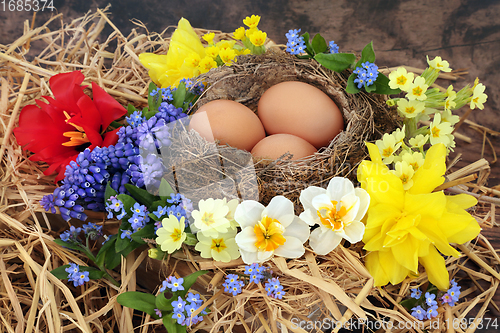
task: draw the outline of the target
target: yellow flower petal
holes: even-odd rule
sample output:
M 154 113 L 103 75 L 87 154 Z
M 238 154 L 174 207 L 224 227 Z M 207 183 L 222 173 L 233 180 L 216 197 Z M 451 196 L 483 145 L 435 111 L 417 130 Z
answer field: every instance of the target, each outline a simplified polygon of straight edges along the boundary
M 374 279 L 374 286 L 383 286 L 389 283 L 389 278 L 385 272 L 382 268 L 379 259 L 379 252 L 369 252 L 365 257 L 365 265 L 371 275 Z
M 413 185 L 408 192 L 412 194 L 429 193 L 431 192 L 445 181 L 443 176 L 446 170 L 445 160 L 446 158 L 446 148 L 444 144 L 436 144 L 429 149 L 426 154 L 424 163 L 415 173 L 412 178 L 413 182 Z
M 430 282 L 438 288 L 439 290 L 444 291 L 448 289 L 449 285 L 449 274 L 446 268 L 444 259 L 432 245 L 429 249 L 429 255 L 420 258 L 420 263 L 424 266 L 428 276 Z
M 403 266 L 399 264 L 391 251 L 379 251 L 379 264 L 383 269 L 389 278 L 391 284 L 395 285 L 401 282 L 405 279 L 409 272 L 409 270 Z

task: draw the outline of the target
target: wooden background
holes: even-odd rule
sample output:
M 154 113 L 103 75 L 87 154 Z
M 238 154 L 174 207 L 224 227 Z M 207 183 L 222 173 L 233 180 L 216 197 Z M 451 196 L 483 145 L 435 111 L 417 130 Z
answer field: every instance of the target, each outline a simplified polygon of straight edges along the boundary
M 432 58 L 438 55 L 449 62 L 452 69 L 465 69 L 469 72 L 456 82 L 442 81 L 437 83 L 444 86 L 451 84 L 458 90 L 478 77 L 487 87 L 488 100 L 484 110 L 474 110 L 469 119 L 496 131 L 486 136 L 493 148 L 486 144 L 483 148 L 483 136 L 464 125 L 459 132 L 472 137 L 472 143 L 458 142 L 459 148 L 449 156 L 453 159 L 459 152 L 463 155 L 456 168 L 464 166 L 483 157 L 491 163 L 491 173 L 488 186 L 500 185 L 500 169 L 495 161 L 495 153 L 500 154 L 498 133 L 500 129 L 500 98 L 499 94 L 500 74 L 500 1 L 490 0 L 332 0 L 279 0 L 275 1 L 257 0 L 224 1 L 220 0 L 171 0 L 165 1 L 153 0 L 137 1 L 127 0 L 115 1 L 97 0 L 89 1 L 67 0 L 53 0 L 57 12 L 63 13 L 66 22 L 96 8 L 103 8 L 110 2 L 112 6 L 110 18 L 125 36 L 134 28 L 138 28 L 130 19 L 141 20 L 149 31 L 161 32 L 168 27 L 176 25 L 180 17 L 188 18 L 192 26 L 231 32 L 242 25 L 242 20 L 246 15 L 257 14 L 261 16 L 260 29 L 267 32 L 269 37 L 277 43 L 286 43 L 285 33 L 290 29 L 300 29 L 311 34 L 320 33 L 328 40 L 334 40 L 340 48 L 341 52 L 360 51 L 368 42 L 373 41 L 379 67 L 405 65 L 421 68 L 426 68 L 426 55 Z M 22 35 L 24 21 L 32 19 L 32 12 L 5 12 L 0 9 L 0 44 L 6 45 Z M 496 248 L 500 249 L 500 233 L 496 228 L 482 231 Z M 51 13 L 47 11 L 37 13 L 35 25 L 44 23 Z M 492 306 L 487 316 L 494 318 L 500 315 Z M 500 306 L 500 294 L 494 299 Z M 101 35 L 107 36 L 110 29 Z

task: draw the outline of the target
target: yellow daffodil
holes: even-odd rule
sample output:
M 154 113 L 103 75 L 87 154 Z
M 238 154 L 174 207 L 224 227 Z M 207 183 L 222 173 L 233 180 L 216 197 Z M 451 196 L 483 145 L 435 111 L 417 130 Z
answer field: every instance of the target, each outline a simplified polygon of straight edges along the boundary
M 240 257 L 240 253 L 237 246 L 235 239 L 236 233 L 236 229 L 231 229 L 226 233 L 220 234 L 215 238 L 208 237 L 199 232 L 197 234 L 198 242 L 195 247 L 195 250 L 199 251 L 202 258 L 212 258 L 217 261 L 226 262 L 236 259 Z
M 425 93 L 427 91 L 428 87 L 428 86 L 425 82 L 425 78 L 424 78 L 420 76 L 416 77 L 413 83 L 408 91 L 408 94 L 405 96 L 410 100 L 415 100 L 424 101 L 427 97 Z
M 243 21 L 243 23 L 251 29 L 254 28 L 256 28 L 258 25 L 261 17 L 258 15 L 253 15 L 250 17 L 247 16 Z
M 255 46 L 260 46 L 264 45 L 265 42 L 267 37 L 267 33 L 263 32 L 259 30 L 259 31 L 254 32 L 250 37 L 250 39 L 251 43 Z
M 240 27 L 234 31 L 233 36 L 235 39 L 242 40 L 245 38 L 245 29 L 244 27 Z
M 198 71 L 196 67 L 190 66 L 184 61 L 194 53 L 198 54 L 201 60 L 205 55 L 204 48 L 197 34 L 186 19 L 181 18 L 176 29 L 173 34 L 168 49 L 167 55 L 158 55 L 150 53 L 143 53 L 139 55 L 139 59 L 144 66 L 149 69 L 149 74 L 154 83 L 162 87 L 177 86 L 182 78 L 190 78 L 198 75 Z
M 389 80 L 390 78 L 389 84 L 390 88 L 395 89 L 399 88 L 400 89 L 405 92 L 408 92 L 413 82 L 414 77 L 414 73 L 408 73 L 406 69 L 402 67 L 399 67 L 396 71 L 392 71 L 389 75 Z
M 182 244 L 186 238 L 185 227 L 185 219 L 183 216 L 179 221 L 175 215 L 169 215 L 169 217 L 162 220 L 162 227 L 158 229 L 157 234 L 156 242 L 161 246 L 161 250 L 169 253 L 170 254 L 181 248 Z
M 207 33 L 201 37 L 206 41 L 209 45 L 210 45 L 214 43 L 213 41 L 215 36 L 215 33 L 211 32 L 212 33 Z
M 424 112 L 425 107 L 425 103 L 417 100 L 409 100 L 401 98 L 397 103 L 398 109 L 405 117 L 409 118 L 413 118 L 419 115 Z
M 487 99 L 487 95 L 484 92 L 486 87 L 481 83 L 478 84 L 474 86 L 473 95 L 470 102 L 470 107 L 471 109 L 475 109 L 476 107 L 482 110 L 484 109 L 484 107 L 483 103 L 485 103 Z
M 304 212 L 299 217 L 311 226 L 320 225 L 311 233 L 309 244 L 315 253 L 322 255 L 326 255 L 338 246 L 342 239 L 346 239 L 351 243 L 357 243 L 362 239 L 365 227 L 361 220 L 364 216 L 369 206 L 370 198 L 365 190 L 358 188 L 355 189 L 351 181 L 345 178 L 339 177 L 335 177 L 330 180 L 327 189 L 311 186 L 302 191 L 300 195 L 300 201 L 304 208 Z
M 305 253 L 304 244 L 309 237 L 309 226 L 303 221 L 299 217 L 295 216 L 293 203 L 288 199 L 282 196 L 273 197 L 267 207 L 256 201 L 250 200 L 243 201 L 236 209 L 234 217 L 241 227 L 242 230 L 236 235 L 235 239 L 240 251 L 242 259 L 246 264 L 259 263 L 270 259 L 275 255 L 287 258 L 297 258 L 301 256 Z
M 444 72 L 451 72 L 451 70 L 453 69 L 449 68 L 449 64 L 448 61 L 444 60 L 439 56 L 437 56 L 431 61 L 430 61 L 428 56 L 427 55 L 427 59 L 428 65 L 432 68 L 437 69 Z
M 419 263 L 425 268 L 430 282 L 442 290 L 447 290 L 449 283 L 449 275 L 445 265 L 445 261 L 441 254 L 449 256 L 460 256 L 450 243 L 462 244 L 475 238 L 481 230 L 477 221 L 464 210 L 478 203 L 471 195 L 445 196 L 443 191 L 433 192 L 435 188 L 444 182 L 446 147 L 442 144 L 433 145 L 427 152 L 424 164 L 412 176 L 413 185 L 408 191 L 404 190 L 402 181 L 383 164 L 379 151 L 375 145 L 367 143 L 371 161 L 363 160 L 358 169 L 358 180 L 370 196 L 371 200 L 367 215 L 365 233 L 363 239 L 365 250 L 369 251 L 365 258 L 366 267 L 374 278 L 376 286 L 382 286 L 388 283 L 397 284 L 401 282 L 408 276 L 418 275 L 418 267 Z
M 434 144 L 442 143 L 448 146 L 451 143 L 452 139 L 450 136 L 453 130 L 453 128 L 451 124 L 447 122 L 441 122 L 441 113 L 436 113 L 432 122 L 431 123 L 429 128 L 430 132 L 430 141 L 431 145 L 436 145 Z
M 376 142 L 376 146 L 378 147 L 383 158 L 383 162 L 386 164 L 389 164 L 393 162 L 394 158 L 394 153 L 401 147 L 402 143 L 400 142 L 396 142 L 396 138 L 392 135 L 387 133 L 385 133 L 382 138 L 381 140 L 377 140 Z
M 429 135 L 425 135 L 419 134 L 415 137 L 410 139 L 409 142 L 409 143 L 411 146 L 412 147 L 421 149 L 428 141 L 429 137 Z

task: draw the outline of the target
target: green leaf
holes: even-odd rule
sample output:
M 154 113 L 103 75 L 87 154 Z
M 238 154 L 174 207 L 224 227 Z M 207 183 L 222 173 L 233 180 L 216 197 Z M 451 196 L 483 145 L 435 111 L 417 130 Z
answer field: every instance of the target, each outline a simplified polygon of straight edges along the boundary
M 144 239 L 143 238 L 149 239 L 153 239 L 155 238 L 155 234 L 154 230 L 155 226 L 153 223 L 148 223 L 145 227 L 138 231 L 132 234 L 131 236 L 134 241 L 140 244 L 145 244 L 146 242 L 142 240 Z
M 207 273 L 209 271 L 203 270 L 199 270 L 201 271 L 195 272 L 193 273 L 185 277 L 184 276 L 184 280 L 183 284 L 184 290 L 180 291 L 178 291 L 180 295 L 183 299 L 191 287 L 196 281 L 198 277 L 202 275 Z
M 60 239 L 55 239 L 54 242 L 59 245 L 70 249 L 78 251 L 82 251 L 82 245 L 81 245 L 78 243 L 74 243 L 66 242 Z
M 126 292 L 118 295 L 117 299 L 118 303 L 124 306 L 144 312 L 156 317 L 155 309 L 156 307 L 156 298 L 154 295 L 140 292 L 136 292 L 132 291 L 133 292 Z
M 398 94 L 402 91 L 399 89 L 393 89 L 389 87 L 389 78 L 383 74 L 379 72 L 378 76 L 376 80 L 373 84 L 376 88 L 374 92 L 378 94 L 385 94 L 390 95 L 394 94 Z
M 310 42 L 310 37 L 309 33 L 305 32 L 301 37 L 303 37 L 306 47 L 306 51 L 309 55 L 309 56 L 313 57 L 314 55 L 314 51 L 312 46 Z
M 376 89 L 376 85 L 374 84 L 367 86 L 364 87 L 367 93 L 374 92 Z
M 158 108 L 162 101 L 162 99 L 158 94 L 154 96 L 151 96 L 152 91 L 158 88 L 157 87 L 152 81 L 149 85 L 148 90 L 148 105 L 150 110 L 155 113 L 158 111 Z
M 358 76 L 354 73 L 349 76 L 347 85 L 346 90 L 346 92 L 353 94 L 355 94 L 359 92 L 360 90 L 354 82 L 354 79 Z
M 182 107 L 185 100 L 186 92 L 185 83 L 183 82 L 181 82 L 173 93 L 173 102 L 172 104 L 177 108 Z
M 171 186 L 166 180 L 167 179 L 162 178 L 161 181 L 159 189 L 159 195 L 163 200 L 170 199 L 170 194 L 175 193 L 176 193 Z
M 135 106 L 129 103 L 127 107 L 127 116 L 129 116 L 136 111 L 138 111 L 135 107 Z
M 116 241 L 117 235 L 112 235 L 114 236 L 110 236 L 110 238 L 101 248 L 97 254 L 95 264 L 100 267 L 105 264 L 106 252 L 109 251 L 113 251 L 114 254 L 114 245 Z
M 416 303 L 420 300 L 413 298 L 409 298 L 411 299 L 406 299 L 400 302 L 400 304 L 406 308 L 407 310 L 412 311 L 410 310 L 418 304 Z
M 371 42 L 368 44 L 363 48 L 360 60 L 356 63 L 355 67 L 361 67 L 361 64 L 365 62 L 375 63 L 375 55 L 373 47 L 373 42 Z
M 163 291 L 156 296 L 156 306 L 159 310 L 166 311 L 173 311 L 173 308 L 171 304 L 172 300 L 170 299 L 166 299 L 166 298 Z
M 115 247 L 115 246 L 112 247 L 104 253 L 105 258 L 104 260 L 106 268 L 111 269 L 113 269 L 117 267 L 121 262 L 121 254 L 116 252 Z M 115 245 L 117 240 L 120 237 L 117 237 L 113 240 L 108 241 L 113 243 L 114 246 Z
M 143 112 L 145 118 L 148 120 L 155 115 L 156 115 L 157 112 L 153 110 L 149 111 Z
M 168 333 L 185 333 L 187 328 L 176 323 L 178 322 L 172 318 L 170 317 L 172 316 L 166 316 L 162 319 L 164 326 Z
M 319 34 L 319 33 L 315 35 L 312 41 L 312 47 L 314 51 L 316 54 L 325 52 L 328 50 L 328 46 L 324 38 Z
M 129 191 L 133 198 L 138 202 L 148 207 L 155 201 L 159 199 L 159 197 L 152 194 L 147 191 L 147 190 L 139 188 L 131 184 L 125 184 L 125 188 Z
M 127 214 L 130 214 L 134 205 L 137 201 L 132 197 L 128 195 L 124 194 L 121 194 L 117 195 L 117 197 L 123 204 L 124 210 Z
M 343 53 L 327 54 L 321 53 L 314 55 L 314 59 L 318 61 L 320 64 L 329 69 L 340 73 L 351 66 L 354 62 L 356 58 L 354 54 L 348 53 Z
M 106 186 L 105 193 L 105 202 L 107 202 L 111 196 L 116 196 L 118 193 L 111 187 L 111 183 L 109 180 Z
M 51 271 L 52 274 L 59 279 L 63 280 L 64 279 L 68 279 L 68 273 L 64 270 L 67 268 L 71 266 L 69 265 L 63 265 Z

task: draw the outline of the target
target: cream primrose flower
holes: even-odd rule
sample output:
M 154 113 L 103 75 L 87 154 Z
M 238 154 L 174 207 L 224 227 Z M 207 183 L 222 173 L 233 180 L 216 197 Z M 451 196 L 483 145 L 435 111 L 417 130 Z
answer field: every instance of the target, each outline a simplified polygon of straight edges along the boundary
M 395 164 L 395 170 L 391 170 L 391 172 L 395 174 L 397 177 L 401 179 L 403 185 L 403 189 L 406 191 L 410 189 L 413 185 L 413 181 L 412 178 L 414 174 L 414 170 L 412 166 L 410 165 L 405 161 L 400 161 Z
M 383 158 L 383 162 L 386 164 L 389 164 L 393 162 L 394 158 L 394 152 L 398 150 L 401 147 L 402 143 L 400 142 L 396 143 L 396 138 L 391 134 L 385 133 L 383 136 L 382 140 L 377 140 L 376 143 L 377 147 L 378 147 Z
M 389 80 L 390 78 L 389 84 L 390 88 L 395 89 L 399 88 L 400 89 L 405 92 L 408 92 L 413 82 L 414 77 L 414 73 L 409 72 L 409 74 L 406 69 L 402 67 L 399 67 L 396 71 L 392 71 L 389 75 Z
M 228 233 L 221 233 L 215 238 L 208 237 L 204 236 L 201 232 L 197 233 L 198 242 L 195 247 L 196 250 L 199 251 L 202 258 L 212 258 L 216 261 L 229 262 L 240 257 L 240 253 L 237 246 L 235 239 L 236 233 L 236 229 L 229 229 Z
M 402 145 L 405 137 L 405 136 L 405 125 L 401 128 L 402 129 L 398 128 L 391 134 L 394 136 L 396 143 L 401 143 Z
M 446 95 L 447 97 L 444 103 L 444 107 L 445 111 L 450 111 L 451 109 L 456 107 L 456 103 L 454 101 L 455 97 L 456 99 L 457 93 L 453 90 L 453 86 L 451 84 L 447 89 Z
M 409 143 L 411 146 L 412 147 L 421 149 L 427 142 L 429 138 L 429 136 L 427 133 L 425 136 L 421 134 L 418 134 L 416 137 L 412 138 L 409 139 Z
M 447 146 L 451 144 L 452 138 L 450 138 L 453 128 L 450 123 L 444 122 L 441 121 L 441 113 L 436 113 L 432 122 L 431 123 L 429 128 L 430 132 L 430 141 L 431 145 L 436 145 L 434 144 L 442 143 Z
M 445 109 L 441 114 L 441 121 L 444 122 L 450 123 L 452 126 L 459 122 L 460 118 L 459 116 L 455 115 L 453 115 L 450 109 Z
M 193 232 L 200 232 L 207 237 L 217 238 L 220 233 L 226 233 L 231 226 L 230 222 L 226 217 L 229 211 L 229 208 L 225 200 L 210 198 L 206 200 L 200 200 L 198 206 L 200 210 L 193 210 L 191 214 L 195 222 L 191 226 Z
M 156 243 L 160 245 L 162 251 L 165 251 L 170 254 L 181 248 L 182 244 L 186 238 L 186 233 L 184 232 L 185 226 L 185 218 L 183 217 L 179 220 L 175 215 L 169 215 L 169 217 L 162 220 L 162 227 L 157 230 L 157 234 Z
M 425 103 L 417 100 L 409 100 L 401 98 L 397 103 L 398 109 L 405 117 L 409 118 L 413 118 L 424 112 L 425 108 Z
M 437 56 L 431 61 L 429 61 L 429 57 L 427 55 L 427 61 L 429 66 L 435 69 L 442 70 L 440 71 L 447 72 L 451 72 L 452 70 L 453 69 L 449 68 L 449 64 L 448 61 L 444 60 L 439 56 Z
M 481 83 L 480 83 L 475 86 L 473 91 L 473 95 L 470 102 L 470 107 L 471 109 L 475 109 L 477 107 L 483 111 L 484 107 L 483 103 L 485 103 L 487 99 L 487 95 L 484 92 L 486 87 Z
M 419 76 L 417 77 L 416 77 L 413 83 L 406 96 L 409 100 L 417 100 L 424 101 L 427 97 L 425 94 L 428 88 L 428 86 L 425 82 L 425 78 Z
M 419 152 L 405 151 L 401 156 L 401 161 L 405 161 L 408 165 L 412 166 L 413 170 L 416 171 L 422 166 L 425 160 L 423 154 Z
M 247 264 L 260 263 L 270 259 L 275 255 L 287 258 L 297 258 L 303 255 L 305 250 L 303 245 L 309 237 L 310 232 L 307 224 L 295 215 L 293 203 L 288 199 L 283 196 L 273 197 L 267 207 L 256 201 L 250 200 L 246 200 L 239 204 L 234 215 L 235 219 L 240 225 L 242 229 L 235 237 L 236 243 L 238 244 L 242 259 Z
M 311 186 L 302 191 L 299 198 L 304 208 L 304 212 L 300 214 L 300 218 L 310 225 L 318 224 L 320 226 L 313 230 L 309 240 L 309 244 L 316 254 L 322 255 L 326 255 L 337 247 L 343 238 L 353 244 L 358 242 L 363 238 L 365 226 L 361 221 L 365 214 L 369 206 L 370 198 L 367 192 L 363 189 L 354 187 L 351 181 L 342 177 L 335 177 L 330 180 L 327 189 Z

